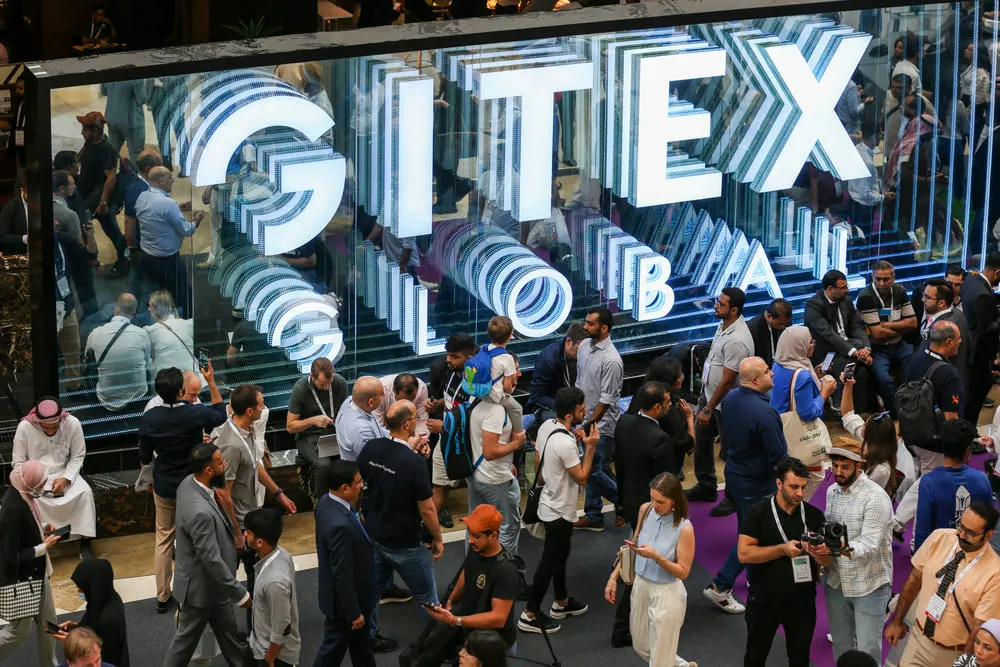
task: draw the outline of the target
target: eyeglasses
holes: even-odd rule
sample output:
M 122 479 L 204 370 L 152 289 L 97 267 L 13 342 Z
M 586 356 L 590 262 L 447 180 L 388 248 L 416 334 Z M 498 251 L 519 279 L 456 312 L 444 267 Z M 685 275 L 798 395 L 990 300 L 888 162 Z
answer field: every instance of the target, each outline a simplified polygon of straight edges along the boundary
M 964 536 L 968 538 L 978 538 L 986 532 L 985 529 L 981 531 L 973 531 L 965 527 L 961 522 L 961 520 L 956 522 L 955 527 L 956 533 L 960 536 Z

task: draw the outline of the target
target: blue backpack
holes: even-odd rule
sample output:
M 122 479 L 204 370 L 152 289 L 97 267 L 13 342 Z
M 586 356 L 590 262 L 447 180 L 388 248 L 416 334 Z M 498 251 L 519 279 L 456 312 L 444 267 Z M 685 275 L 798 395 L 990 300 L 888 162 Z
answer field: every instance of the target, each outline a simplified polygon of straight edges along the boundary
M 508 352 L 502 347 L 495 347 L 488 350 L 485 345 L 467 361 L 465 365 L 462 389 L 471 397 L 482 397 L 488 394 L 496 382 L 502 380 L 503 376 L 491 378 L 491 369 L 492 359 Z
M 480 403 L 480 399 L 476 399 L 471 402 L 457 402 L 450 412 L 445 413 L 438 445 L 441 449 L 447 477 L 452 480 L 459 480 L 469 478 L 484 460 L 484 455 L 480 454 L 475 460 L 471 442 L 470 429 L 472 412 Z M 504 428 L 507 424 L 508 417 L 505 411 L 504 416 Z

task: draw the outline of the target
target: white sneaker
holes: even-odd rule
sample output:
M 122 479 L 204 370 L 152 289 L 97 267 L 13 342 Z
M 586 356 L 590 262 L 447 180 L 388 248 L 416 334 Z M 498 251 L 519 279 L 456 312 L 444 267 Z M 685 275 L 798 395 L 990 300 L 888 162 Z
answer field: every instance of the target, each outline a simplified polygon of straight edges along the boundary
M 710 601 L 723 611 L 730 614 L 739 614 L 744 613 L 745 609 L 744 605 L 735 599 L 731 590 L 721 591 L 717 591 L 712 583 L 703 590 L 703 595 Z

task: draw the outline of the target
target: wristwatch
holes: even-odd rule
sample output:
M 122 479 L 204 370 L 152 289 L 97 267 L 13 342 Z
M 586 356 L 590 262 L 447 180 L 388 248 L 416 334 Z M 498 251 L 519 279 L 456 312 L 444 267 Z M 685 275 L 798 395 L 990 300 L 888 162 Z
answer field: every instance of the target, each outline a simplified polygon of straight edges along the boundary
M 284 491 L 280 488 L 278 488 L 274 493 L 273 495 L 275 499 L 279 498 L 280 496 L 284 495 Z
M 462 627 L 462 617 L 460 616 L 456 616 L 455 619 L 455 626 L 458 627 Z

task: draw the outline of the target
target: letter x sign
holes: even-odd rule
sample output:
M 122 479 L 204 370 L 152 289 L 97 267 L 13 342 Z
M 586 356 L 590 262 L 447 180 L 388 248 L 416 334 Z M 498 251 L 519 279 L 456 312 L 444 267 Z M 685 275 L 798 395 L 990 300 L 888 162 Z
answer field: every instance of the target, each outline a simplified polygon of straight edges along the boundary
M 815 165 L 843 181 L 868 177 L 869 173 L 834 109 L 864 53 L 871 36 L 854 33 L 839 40 L 835 48 L 825 50 L 826 56 L 817 66 L 818 79 L 797 45 L 783 44 L 762 47 L 764 66 L 778 93 L 794 111 L 788 117 L 768 160 L 772 168 L 764 170 L 765 178 L 757 191 L 766 192 L 786 189 L 792 186 L 802 166 L 812 153 Z

